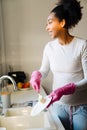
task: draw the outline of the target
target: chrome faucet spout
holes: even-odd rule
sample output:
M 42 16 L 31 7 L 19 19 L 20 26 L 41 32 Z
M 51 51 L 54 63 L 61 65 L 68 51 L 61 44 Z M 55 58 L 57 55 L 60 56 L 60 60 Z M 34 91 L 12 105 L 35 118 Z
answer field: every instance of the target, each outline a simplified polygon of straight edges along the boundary
M 0 77 L 0 85 L 4 79 L 8 79 L 12 82 L 14 89 L 14 91 L 17 90 L 17 86 L 15 80 L 11 77 L 7 75 L 4 75 Z

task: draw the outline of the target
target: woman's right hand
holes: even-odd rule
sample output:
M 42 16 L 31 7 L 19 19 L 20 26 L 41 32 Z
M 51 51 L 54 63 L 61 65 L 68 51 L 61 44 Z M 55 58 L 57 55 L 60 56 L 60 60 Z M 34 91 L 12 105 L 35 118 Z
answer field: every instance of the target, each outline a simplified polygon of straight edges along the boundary
M 38 71 L 34 71 L 31 75 L 30 83 L 33 89 L 38 93 L 40 92 L 40 88 L 41 78 L 42 76 L 40 72 Z

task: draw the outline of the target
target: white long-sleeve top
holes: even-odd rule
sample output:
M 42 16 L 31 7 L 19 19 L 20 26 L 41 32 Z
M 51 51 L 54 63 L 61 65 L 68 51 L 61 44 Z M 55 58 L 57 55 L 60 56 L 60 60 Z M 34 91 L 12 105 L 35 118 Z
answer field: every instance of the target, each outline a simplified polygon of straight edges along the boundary
M 59 39 L 55 39 L 55 40 L 50 42 L 45 46 L 44 50 L 42 63 L 41 67 L 39 71 L 40 71 L 42 75 L 42 79 L 44 79 L 48 74 L 50 69 L 52 71 L 53 77 L 53 90 L 54 90 L 68 83 L 75 83 L 77 87 L 77 88 L 74 94 L 70 95 L 66 95 L 61 98 L 60 100 L 61 102 L 66 104 L 73 105 L 87 104 L 87 41 L 76 37 L 74 37 L 70 44 L 65 45 L 61 45 L 58 40 Z

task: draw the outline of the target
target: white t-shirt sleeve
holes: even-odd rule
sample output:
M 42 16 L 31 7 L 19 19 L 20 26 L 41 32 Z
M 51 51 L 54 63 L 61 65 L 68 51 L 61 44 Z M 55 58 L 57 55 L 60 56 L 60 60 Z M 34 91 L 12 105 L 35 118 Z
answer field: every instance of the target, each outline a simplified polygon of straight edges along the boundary
M 46 77 L 48 74 L 50 69 L 50 65 L 48 55 L 48 50 L 49 52 L 47 45 L 46 45 L 44 49 L 42 62 L 41 66 L 39 71 L 40 71 L 42 75 L 42 79 L 46 78 Z
M 81 56 L 82 60 L 81 58 L 82 61 L 82 65 L 83 69 L 84 77 L 81 81 L 77 82 L 76 85 L 78 89 L 85 89 L 86 88 L 87 90 L 87 41 L 86 41 L 82 48 Z

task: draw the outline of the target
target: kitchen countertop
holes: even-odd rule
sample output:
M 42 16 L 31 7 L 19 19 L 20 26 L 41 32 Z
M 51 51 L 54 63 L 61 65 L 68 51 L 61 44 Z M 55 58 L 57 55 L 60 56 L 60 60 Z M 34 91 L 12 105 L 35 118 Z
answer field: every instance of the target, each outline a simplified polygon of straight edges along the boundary
M 38 94 L 31 88 L 29 89 L 27 89 L 23 90 L 25 89 L 21 90 L 23 89 L 13 92 L 12 91 L 11 98 L 11 104 L 17 103 L 21 103 L 29 101 L 36 100 L 38 99 Z M 46 96 L 46 94 L 43 88 L 41 86 L 41 89 L 40 93 L 44 96 Z
M 11 94 L 11 104 L 20 104 L 25 102 L 28 102 L 33 100 L 33 101 L 36 101 L 38 99 L 38 94 L 31 88 L 29 90 L 19 90 L 14 92 L 12 92 L 12 94 Z M 57 130 L 65 130 L 62 124 L 60 121 L 57 117 L 57 123 L 56 123 L 56 119 L 55 120 L 51 118 L 50 118 L 51 122 L 54 121 L 56 127 L 57 127 Z M 41 87 L 41 89 L 40 92 L 43 96 L 46 96 L 46 94 L 43 88 Z M 49 111 L 50 112 L 50 111 Z M 51 113 L 50 114 L 51 114 Z M 52 117 L 52 116 L 51 116 Z

